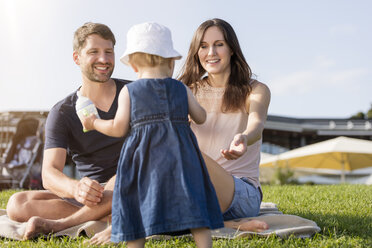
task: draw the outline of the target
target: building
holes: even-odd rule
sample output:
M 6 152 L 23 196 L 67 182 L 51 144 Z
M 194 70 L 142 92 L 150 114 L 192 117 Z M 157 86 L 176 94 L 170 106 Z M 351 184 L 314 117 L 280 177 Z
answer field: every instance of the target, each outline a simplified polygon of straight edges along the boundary
M 304 146 L 340 136 L 344 136 L 368 140 L 372 140 L 372 119 L 367 120 L 347 119 L 323 118 L 310 119 L 304 118 L 294 118 L 270 115 L 269 115 L 266 122 L 263 134 L 263 152 L 274 154 Z
M 325 118 L 316 118 L 311 119 L 305 118 L 293 118 L 280 116 L 268 115 L 263 134 L 263 142 L 262 151 L 268 153 L 275 154 L 314 143 L 341 136 L 345 136 L 369 140 L 372 140 L 372 119 L 366 120 L 345 119 Z M 11 112 L 0 112 L 0 159 L 15 132 L 17 123 L 21 118 L 28 117 L 33 117 L 38 119 L 44 123 L 48 113 L 47 111 L 32 111 L 30 112 L 15 111 Z

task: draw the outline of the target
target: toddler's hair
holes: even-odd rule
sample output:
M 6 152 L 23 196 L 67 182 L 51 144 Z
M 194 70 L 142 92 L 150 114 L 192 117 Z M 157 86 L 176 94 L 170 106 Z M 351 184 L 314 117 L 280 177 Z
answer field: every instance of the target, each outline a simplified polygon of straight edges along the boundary
M 139 66 L 147 67 L 151 67 L 167 65 L 173 60 L 175 59 L 173 58 L 166 58 L 159 56 L 151 54 L 139 52 L 135 52 L 137 53 L 129 54 L 129 63 Z

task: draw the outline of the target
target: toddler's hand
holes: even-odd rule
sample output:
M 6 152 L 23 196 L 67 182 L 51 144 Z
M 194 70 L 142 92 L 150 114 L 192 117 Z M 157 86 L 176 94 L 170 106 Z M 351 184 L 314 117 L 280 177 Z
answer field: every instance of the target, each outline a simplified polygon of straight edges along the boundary
M 240 157 L 246 152 L 247 148 L 247 136 L 243 134 L 240 133 L 240 134 L 235 135 L 233 140 L 230 145 L 229 149 L 221 149 L 221 153 L 224 158 L 228 160 L 234 160 Z
M 87 117 L 83 117 L 81 120 L 84 130 L 84 131 L 88 131 L 96 129 L 94 127 L 94 122 L 97 118 L 95 114 L 89 114 L 91 115 Z

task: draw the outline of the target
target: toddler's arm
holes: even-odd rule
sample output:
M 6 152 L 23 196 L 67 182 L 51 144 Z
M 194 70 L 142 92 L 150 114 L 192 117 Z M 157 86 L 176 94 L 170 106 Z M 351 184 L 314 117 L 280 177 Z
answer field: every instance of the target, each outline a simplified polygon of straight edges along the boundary
M 191 90 L 186 86 L 185 87 L 187 92 L 189 109 L 189 113 L 192 120 L 197 124 L 201 124 L 205 122 L 206 118 L 206 112 L 203 107 L 201 107 L 199 103 L 198 103 L 193 95 Z
M 125 135 L 129 130 L 130 116 L 130 100 L 128 90 L 126 86 L 124 86 L 119 95 L 118 102 L 118 108 L 114 119 L 108 120 L 98 119 L 92 115 L 82 121 L 84 128 L 88 130 L 92 130 L 94 129 L 106 135 L 114 137 L 121 137 Z

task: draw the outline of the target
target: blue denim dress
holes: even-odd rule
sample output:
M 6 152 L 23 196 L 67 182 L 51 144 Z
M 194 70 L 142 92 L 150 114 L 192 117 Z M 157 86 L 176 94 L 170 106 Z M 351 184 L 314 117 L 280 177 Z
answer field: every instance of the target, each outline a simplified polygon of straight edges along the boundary
M 185 86 L 180 82 L 170 78 L 164 79 L 141 79 L 127 85 L 130 97 L 131 111 L 131 129 L 123 145 L 119 160 L 112 204 L 112 232 L 111 241 L 116 242 L 133 240 L 156 234 L 179 234 L 188 233 L 190 229 L 204 227 L 212 229 L 223 227 L 223 221 L 221 212 L 214 188 L 211 182 L 195 137 L 188 123 L 188 101 Z

